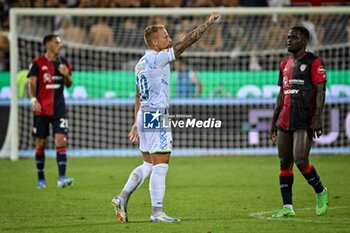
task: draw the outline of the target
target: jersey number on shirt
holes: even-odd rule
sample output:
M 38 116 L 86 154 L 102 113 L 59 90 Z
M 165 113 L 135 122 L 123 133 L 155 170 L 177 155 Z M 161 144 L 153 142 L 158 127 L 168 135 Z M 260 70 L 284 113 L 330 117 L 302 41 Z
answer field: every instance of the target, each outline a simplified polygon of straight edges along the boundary
M 140 95 L 142 100 L 148 100 L 149 98 L 149 93 L 147 79 L 145 75 L 144 77 L 143 73 L 140 78 Z
M 62 118 L 60 118 L 60 128 L 68 128 L 68 119 Z

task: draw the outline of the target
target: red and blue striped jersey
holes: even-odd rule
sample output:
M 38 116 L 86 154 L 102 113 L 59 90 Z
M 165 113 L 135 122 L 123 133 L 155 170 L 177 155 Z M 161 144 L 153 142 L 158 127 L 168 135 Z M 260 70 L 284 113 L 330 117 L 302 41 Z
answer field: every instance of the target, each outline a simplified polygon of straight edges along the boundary
M 40 56 L 35 58 L 29 68 L 28 78 L 33 76 L 37 77 L 36 90 L 36 97 L 38 101 L 41 105 L 41 112 L 35 112 L 36 115 L 43 115 L 56 117 L 60 117 L 64 116 L 66 112 L 64 96 L 64 80 L 63 76 L 58 69 L 59 65 L 63 64 L 67 66 L 71 76 L 71 70 L 70 65 L 67 60 L 62 57 L 54 61 L 50 61 L 44 56 Z
M 295 59 L 291 56 L 286 58 L 280 62 L 280 71 L 278 84 L 283 90 L 281 109 L 277 123 L 280 128 L 284 130 L 288 130 L 292 131 L 300 129 L 308 130 L 313 120 L 315 108 L 315 84 L 322 83 L 327 81 L 325 68 L 322 59 L 310 52 L 306 52 L 300 59 Z

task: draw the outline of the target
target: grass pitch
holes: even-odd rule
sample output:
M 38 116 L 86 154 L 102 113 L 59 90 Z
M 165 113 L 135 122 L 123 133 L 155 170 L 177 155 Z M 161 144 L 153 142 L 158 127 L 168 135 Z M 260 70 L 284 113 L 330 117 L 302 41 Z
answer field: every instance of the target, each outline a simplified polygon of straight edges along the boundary
M 323 182 L 330 192 L 330 206 L 325 216 L 315 216 L 315 196 L 312 189 L 296 169 L 293 193 L 294 205 L 297 217 L 278 220 L 269 218 L 273 212 L 280 210 L 282 206 L 278 180 L 279 164 L 277 157 L 234 156 L 232 157 L 172 157 L 167 178 L 167 187 L 164 205 L 167 214 L 181 219 L 181 223 L 149 223 L 151 208 L 147 179 L 141 188 L 134 193 L 129 204 L 129 224 L 118 223 L 111 205 L 111 198 L 120 191 L 132 170 L 141 163 L 141 158 L 69 158 L 68 175 L 75 178 L 75 187 L 59 190 L 56 186 L 57 170 L 55 158 L 46 158 L 46 169 L 47 188 L 43 190 L 36 190 L 36 176 L 34 159 L 21 159 L 18 163 L 0 159 L 0 232 L 75 232 L 124 232 L 167 232 L 193 233 L 250 232 L 309 232 L 350 232 L 350 156 L 311 156 L 311 161 L 315 166 Z

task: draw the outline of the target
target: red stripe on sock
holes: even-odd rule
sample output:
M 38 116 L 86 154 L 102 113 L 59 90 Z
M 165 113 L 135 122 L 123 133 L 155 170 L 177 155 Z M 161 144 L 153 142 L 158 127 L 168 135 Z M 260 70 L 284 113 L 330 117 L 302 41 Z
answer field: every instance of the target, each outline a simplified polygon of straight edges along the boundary
M 44 149 L 40 149 L 36 148 L 35 151 L 35 156 L 43 156 L 44 154 Z
M 60 148 L 56 148 L 56 152 L 59 153 L 66 153 L 67 152 L 67 148 L 65 147 L 58 147 Z
M 294 174 L 293 169 L 282 169 L 281 167 L 280 172 L 280 176 L 293 176 Z
M 313 167 L 310 163 L 307 168 L 304 170 L 300 172 L 304 175 L 308 174 L 312 171 Z

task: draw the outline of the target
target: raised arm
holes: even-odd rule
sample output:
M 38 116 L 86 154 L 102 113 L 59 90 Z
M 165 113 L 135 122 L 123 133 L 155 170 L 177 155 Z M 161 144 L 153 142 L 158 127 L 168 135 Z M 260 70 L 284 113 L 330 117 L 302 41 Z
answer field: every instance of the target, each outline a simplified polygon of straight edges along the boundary
M 217 12 L 212 12 L 212 13 L 207 21 L 203 24 L 199 26 L 198 27 L 187 34 L 178 42 L 174 45 L 174 53 L 176 58 L 178 58 L 184 51 L 201 38 L 205 31 L 219 18 L 220 14 Z

